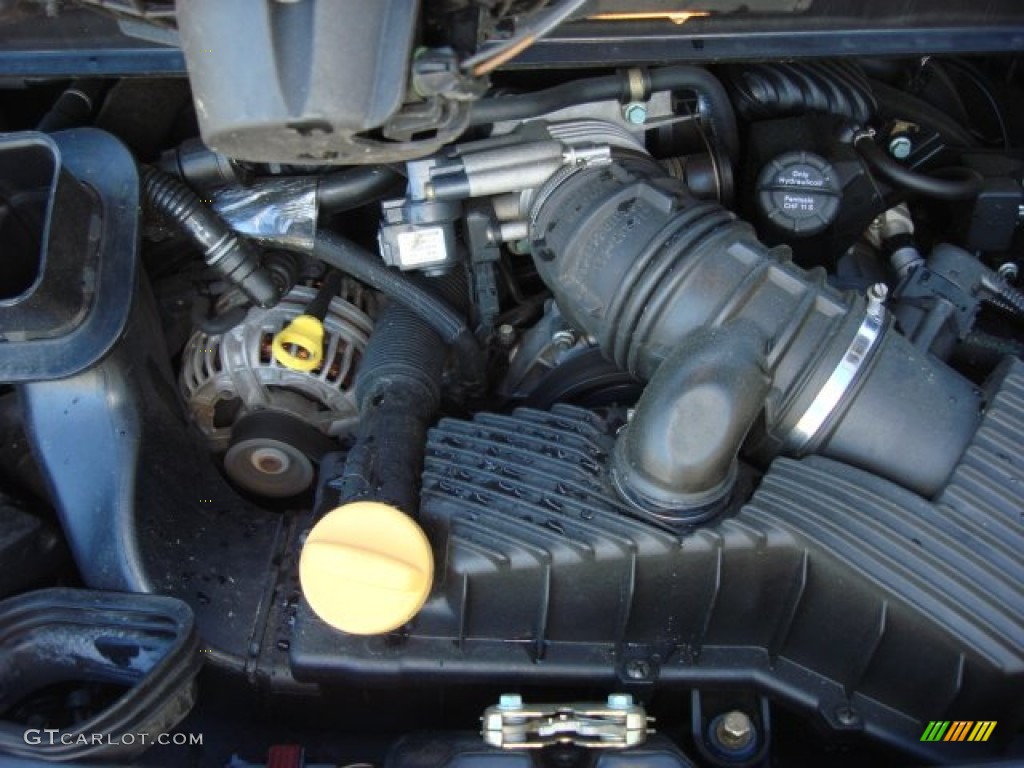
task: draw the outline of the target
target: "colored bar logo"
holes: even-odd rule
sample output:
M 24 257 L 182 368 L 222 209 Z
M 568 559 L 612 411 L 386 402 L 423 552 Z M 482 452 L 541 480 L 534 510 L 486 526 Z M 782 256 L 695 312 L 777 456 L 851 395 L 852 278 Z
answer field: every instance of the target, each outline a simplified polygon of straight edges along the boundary
M 988 740 L 995 728 L 997 721 L 930 721 L 921 737 L 921 741 L 933 742 L 937 741 L 958 742 L 983 742 Z

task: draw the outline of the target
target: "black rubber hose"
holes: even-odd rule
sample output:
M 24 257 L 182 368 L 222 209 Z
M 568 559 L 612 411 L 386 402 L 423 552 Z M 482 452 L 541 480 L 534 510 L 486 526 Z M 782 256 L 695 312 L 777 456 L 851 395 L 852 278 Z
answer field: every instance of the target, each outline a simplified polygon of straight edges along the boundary
M 470 125 L 482 125 L 509 120 L 526 119 L 578 104 L 616 99 L 621 101 L 630 98 L 629 77 L 624 73 L 576 80 L 536 92 L 487 98 L 474 103 L 470 118 Z M 728 94 L 720 81 L 706 69 L 684 65 L 678 65 L 648 70 L 645 74 L 646 89 L 651 93 L 668 90 L 693 90 L 702 97 L 715 135 L 723 145 L 730 159 L 735 163 L 739 153 L 739 136 L 735 117 Z
M 376 201 L 395 191 L 399 191 L 404 185 L 404 176 L 387 166 L 367 166 L 353 168 L 325 175 L 319 179 L 317 189 L 317 200 L 321 211 L 329 213 L 338 213 L 359 207 Z
M 909 121 L 935 130 L 946 143 L 959 147 L 972 147 L 978 145 L 978 141 L 968 130 L 941 110 L 934 107 L 926 102 L 903 91 L 873 79 L 870 84 L 877 103 L 879 116 L 886 119 L 897 119 Z
M 99 108 L 109 84 L 106 80 L 81 79 L 73 82 L 57 99 L 38 124 L 37 130 L 41 132 L 53 132 L 88 125 Z
M 247 241 L 237 236 L 218 214 L 204 204 L 192 190 L 173 176 L 151 167 L 145 167 L 141 174 L 143 196 L 147 207 L 177 225 L 199 248 L 207 265 L 222 277 L 240 288 L 253 301 L 261 307 L 273 306 L 279 299 L 279 291 L 269 272 L 261 266 L 259 254 Z
M 356 380 L 356 393 L 361 410 L 366 407 L 368 399 L 380 388 L 396 386 L 396 381 L 406 388 L 416 390 L 416 406 L 412 409 L 426 417 L 435 414 L 440 405 L 441 395 L 440 379 L 445 359 L 445 344 L 436 331 L 424 318 L 404 304 L 393 300 L 381 313 L 374 325 L 374 329 L 360 365 Z
M 779 63 L 751 63 L 724 67 L 722 72 L 737 111 L 744 118 L 751 121 L 794 116 L 809 113 L 821 113 L 845 117 L 859 124 L 867 123 L 874 116 L 876 105 L 871 86 L 858 63 L 854 61 L 835 60 Z
M 889 182 L 903 189 L 934 199 L 950 201 L 968 200 L 976 198 L 983 188 L 983 178 L 974 170 L 963 167 L 948 168 L 941 171 L 943 178 L 921 174 L 905 167 L 892 158 L 874 142 L 868 134 L 859 134 L 854 141 L 854 146 L 870 167 Z
M 324 321 L 329 311 L 331 303 L 338 294 L 342 286 L 343 276 L 338 270 L 330 269 L 324 278 L 314 298 L 305 306 L 303 314 Z
M 766 462 L 783 452 L 798 456 L 813 452 L 861 467 L 927 496 L 941 491 L 977 426 L 979 400 L 973 384 L 911 345 L 867 299 L 837 293 L 817 272 L 804 272 L 757 240 L 753 229 L 718 204 L 693 200 L 686 188 L 649 161 L 623 157 L 604 167 L 584 167 L 555 181 L 538 196 L 530 215 L 530 238 L 536 271 L 551 291 L 564 318 L 594 340 L 607 358 L 639 378 L 663 382 L 661 393 L 643 394 L 659 403 L 635 428 L 648 434 L 616 461 L 620 494 L 627 499 L 646 499 L 662 511 L 677 504 L 679 516 L 700 515 L 706 486 L 694 478 L 720 477 L 726 442 L 733 457 L 740 446 L 740 425 L 747 425 L 753 398 L 745 392 L 771 392 L 768 398 L 759 395 L 763 417 L 747 443 L 750 458 Z M 848 395 L 826 402 L 851 350 L 864 350 L 855 376 L 845 380 Z M 757 363 L 769 378 L 770 389 L 762 390 L 751 362 L 750 344 L 761 338 Z M 757 331 L 756 337 L 729 335 L 742 326 Z M 694 467 L 714 458 L 692 472 L 677 475 L 678 466 Z M 679 366 L 661 377 L 663 365 Z M 708 342 L 706 331 L 722 331 Z
M 754 323 L 733 323 L 724 327 L 697 329 L 669 356 L 652 377 L 637 404 L 634 415 L 618 439 L 614 448 L 612 477 L 620 494 L 641 510 L 667 523 L 688 525 L 702 522 L 718 512 L 734 486 L 738 467 L 737 452 L 760 413 L 772 384 L 762 362 L 765 341 Z M 700 423 L 700 430 L 681 427 Z
M 315 239 L 313 255 L 327 264 L 367 284 L 408 307 L 425 320 L 440 335 L 444 342 L 453 346 L 461 373 L 467 386 L 475 387 L 483 383 L 483 357 L 477 341 L 464 318 L 449 306 L 400 272 L 387 267 L 378 257 L 348 239 L 326 231 L 319 231 Z
M 991 352 L 1000 356 L 1012 355 L 1024 359 L 1024 344 L 1016 340 L 997 336 L 981 331 L 973 330 L 966 335 L 961 343 L 961 348 L 966 351 L 980 351 Z
M 418 511 L 419 485 L 428 428 L 435 419 L 441 400 L 441 378 L 447 351 L 444 342 L 424 318 L 402 303 L 393 301 L 385 308 L 376 321 L 356 379 L 356 387 L 360 416 L 358 435 L 346 461 L 340 489 L 341 502 L 349 502 L 369 499 L 390 504 L 413 516 Z

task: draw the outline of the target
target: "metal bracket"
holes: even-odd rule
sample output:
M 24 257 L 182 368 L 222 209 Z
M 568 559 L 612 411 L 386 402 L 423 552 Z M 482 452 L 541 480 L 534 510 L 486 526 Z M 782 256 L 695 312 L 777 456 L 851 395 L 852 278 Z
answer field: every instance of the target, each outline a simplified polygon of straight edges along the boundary
M 621 749 L 642 744 L 653 730 L 647 725 L 650 721 L 643 707 L 635 704 L 629 694 L 612 694 L 605 704 L 586 702 L 531 705 L 524 704 L 518 695 L 503 695 L 498 705 L 490 707 L 484 712 L 482 734 L 484 741 L 493 746 L 505 749 L 537 749 L 560 744 L 567 744 L 596 749 Z

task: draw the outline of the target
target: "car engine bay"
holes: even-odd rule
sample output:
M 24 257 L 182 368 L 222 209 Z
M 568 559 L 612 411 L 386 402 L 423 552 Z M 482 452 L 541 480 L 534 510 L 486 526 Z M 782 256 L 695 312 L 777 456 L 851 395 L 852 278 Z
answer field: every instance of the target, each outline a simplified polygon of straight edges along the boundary
M 688 3 L 626 0 L 0 0 L 0 760 L 4 765 L 341 766 L 632 768 L 1004 764 L 1024 762 L 1024 365 L 1024 11 L 1008 0 L 977 4 L 814 0 Z M 146 740 L 170 733 L 203 735 L 197 743 Z

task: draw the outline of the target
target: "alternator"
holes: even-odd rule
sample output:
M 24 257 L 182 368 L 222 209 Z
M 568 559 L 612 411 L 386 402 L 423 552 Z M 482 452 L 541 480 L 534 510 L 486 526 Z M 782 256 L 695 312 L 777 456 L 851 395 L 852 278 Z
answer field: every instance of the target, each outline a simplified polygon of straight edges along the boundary
M 234 481 L 246 490 L 265 496 L 289 496 L 308 487 L 312 479 L 309 443 L 329 437 L 345 436 L 353 430 L 359 418 L 354 390 L 356 373 L 372 328 L 367 305 L 373 295 L 347 280 L 340 297 L 333 299 L 324 321 L 324 357 L 322 365 L 308 373 L 289 369 L 276 362 L 271 352 L 273 336 L 298 316 L 315 295 L 314 288 L 296 287 L 274 308 L 250 310 L 246 320 L 223 335 L 213 336 L 198 331 L 190 338 L 183 355 L 180 385 L 193 421 L 207 439 L 212 453 L 225 453 L 225 468 Z

